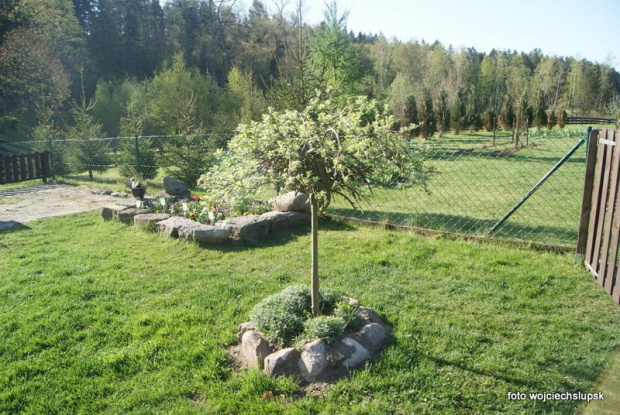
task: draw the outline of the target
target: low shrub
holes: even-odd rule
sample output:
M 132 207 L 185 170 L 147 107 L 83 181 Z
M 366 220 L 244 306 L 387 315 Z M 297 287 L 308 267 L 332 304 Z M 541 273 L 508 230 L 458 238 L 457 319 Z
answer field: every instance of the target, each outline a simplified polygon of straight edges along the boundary
M 319 303 L 321 310 L 324 314 L 334 314 L 313 317 L 311 313 L 311 292 L 309 287 L 300 285 L 287 287 L 282 291 L 266 298 L 256 305 L 250 313 L 250 320 L 258 330 L 265 334 L 268 339 L 277 343 L 284 347 L 290 346 L 293 342 L 297 345 L 314 338 L 326 338 L 330 341 L 335 339 L 342 335 L 346 329 L 354 327 L 361 319 L 355 308 L 347 303 L 338 301 L 342 297 L 332 290 L 322 287 L 319 292 Z

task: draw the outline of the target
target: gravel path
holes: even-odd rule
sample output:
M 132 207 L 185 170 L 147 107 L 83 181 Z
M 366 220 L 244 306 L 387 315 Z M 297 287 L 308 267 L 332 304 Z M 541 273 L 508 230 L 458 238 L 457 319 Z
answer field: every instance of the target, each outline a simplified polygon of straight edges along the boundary
M 33 186 L 7 190 L 0 190 L 0 230 L 26 223 L 38 219 L 100 209 L 103 206 L 116 203 L 123 200 L 117 197 L 92 194 L 88 187 L 77 187 L 69 185 L 50 184 Z

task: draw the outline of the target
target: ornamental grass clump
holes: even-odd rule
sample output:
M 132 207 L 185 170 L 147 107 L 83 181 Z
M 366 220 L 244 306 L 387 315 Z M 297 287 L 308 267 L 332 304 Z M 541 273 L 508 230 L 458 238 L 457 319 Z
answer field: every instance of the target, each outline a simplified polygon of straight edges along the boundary
M 297 285 L 288 287 L 279 293 L 269 296 L 256 305 L 250 313 L 250 320 L 258 330 L 265 334 L 267 338 L 283 347 L 288 347 L 294 343 L 297 347 L 310 340 L 316 338 L 325 338 L 329 341 L 334 340 L 342 335 L 346 329 L 355 327 L 361 319 L 355 308 L 347 303 L 340 301 L 341 296 L 332 290 L 321 287 L 319 296 L 320 298 L 321 312 L 332 315 L 313 316 L 311 310 L 311 289 L 306 286 Z

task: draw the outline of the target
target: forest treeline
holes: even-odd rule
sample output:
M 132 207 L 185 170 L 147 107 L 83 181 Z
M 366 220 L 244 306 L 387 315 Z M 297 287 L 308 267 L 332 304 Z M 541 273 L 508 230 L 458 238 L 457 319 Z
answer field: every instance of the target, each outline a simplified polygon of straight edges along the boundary
M 419 123 L 415 134 L 426 137 L 449 130 L 492 128 L 496 121 L 505 129 L 552 126 L 568 115 L 620 117 L 620 74 L 608 63 L 599 63 L 573 57 L 546 56 L 538 49 L 529 52 L 505 51 L 478 52 L 473 48 L 454 49 L 438 43 L 393 40 L 377 34 L 351 33 L 346 27 L 346 16 L 335 1 L 326 5 L 322 24 L 306 25 L 301 2 L 274 1 L 267 4 L 257 0 L 245 11 L 233 0 L 170 0 L 162 7 L 158 0 L 0 0 L 0 139 L 78 138 L 82 135 L 126 136 L 232 132 L 238 124 L 260 118 L 267 108 L 300 109 L 319 91 L 327 91 L 336 100 L 363 94 L 386 103 L 400 124 Z

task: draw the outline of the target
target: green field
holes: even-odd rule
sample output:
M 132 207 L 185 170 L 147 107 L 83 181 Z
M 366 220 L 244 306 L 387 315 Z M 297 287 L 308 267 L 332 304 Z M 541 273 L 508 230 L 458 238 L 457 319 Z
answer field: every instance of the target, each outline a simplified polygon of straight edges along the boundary
M 459 241 L 352 227 L 333 221 L 321 222 L 321 282 L 376 309 L 394 327 L 393 338 L 380 359 L 334 384 L 319 398 L 297 396 L 298 385 L 292 378 L 270 379 L 255 371 L 234 372 L 225 348 L 236 341 L 236 326 L 246 320 L 255 303 L 289 285 L 309 282 L 309 237 L 307 229 L 277 236 L 257 246 L 202 249 L 194 245 L 103 220 L 95 212 L 31 222 L 19 229 L 0 231 L 0 413 L 47 414 L 337 414 L 473 414 L 498 413 L 521 414 L 574 414 L 581 403 L 574 401 L 509 400 L 508 392 L 598 392 L 597 377 L 614 362 L 620 343 L 618 306 L 569 255 L 539 252 L 502 244 Z M 271 390 L 277 399 L 265 401 L 261 396 Z

